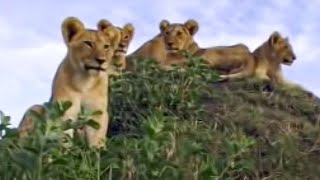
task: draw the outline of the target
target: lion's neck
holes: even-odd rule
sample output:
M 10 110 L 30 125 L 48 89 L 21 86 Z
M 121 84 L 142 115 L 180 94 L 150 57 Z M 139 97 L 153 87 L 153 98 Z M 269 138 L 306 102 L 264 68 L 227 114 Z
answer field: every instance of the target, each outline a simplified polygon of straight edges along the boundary
M 117 55 L 113 56 L 113 63 L 117 66 L 122 70 L 126 68 L 126 55 L 124 54 L 120 55 Z
M 106 78 L 106 77 L 98 75 L 90 75 L 80 70 L 72 64 L 71 60 L 67 56 L 64 61 L 61 63 L 56 75 L 53 86 L 53 88 L 62 88 L 66 89 L 67 88 L 74 91 L 82 93 L 88 91 L 95 88 L 95 87 L 100 85 Z
M 113 58 L 113 62 L 117 64 L 120 64 L 124 59 L 125 61 L 126 55 L 124 54 L 120 54 L 122 55 L 114 55 Z
M 269 63 L 273 65 L 274 67 L 278 66 L 276 67 L 280 66 L 281 62 L 281 57 L 280 59 L 274 50 L 271 46 L 268 41 L 266 42 L 265 42 L 260 46 L 253 52 L 255 59 L 259 59 L 266 58 L 268 62 Z
M 199 49 L 200 49 L 198 45 L 195 41 L 192 40 L 192 42 L 187 49 L 189 53 L 193 54 L 192 55 L 196 54 L 196 51 L 197 53 Z

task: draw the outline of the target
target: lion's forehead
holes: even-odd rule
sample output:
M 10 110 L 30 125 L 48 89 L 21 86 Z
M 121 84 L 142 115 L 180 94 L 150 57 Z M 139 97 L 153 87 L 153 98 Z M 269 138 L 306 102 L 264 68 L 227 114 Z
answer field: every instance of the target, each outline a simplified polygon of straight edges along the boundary
M 280 50 L 287 53 L 294 53 L 293 50 L 292 46 L 288 40 L 283 39 L 281 42 L 281 49 Z
M 121 36 L 123 38 L 127 35 L 129 34 L 123 29 L 120 30 Z
M 174 25 L 170 25 L 168 29 L 169 32 L 171 33 L 178 34 L 176 33 L 180 31 L 186 34 L 188 34 L 186 28 L 181 24 L 172 24 Z
M 83 35 L 79 37 L 78 40 L 87 40 L 95 42 L 95 43 L 104 44 L 107 42 L 108 42 L 108 37 L 107 39 L 103 32 L 95 30 L 87 30 L 82 34 Z
M 127 30 L 124 29 L 120 31 L 121 33 L 121 37 L 124 38 L 126 36 L 130 37 L 129 38 L 129 40 L 132 36 L 131 35 Z
M 121 37 L 123 38 L 127 33 L 124 28 L 123 28 L 116 26 L 115 29 L 119 32 L 120 32 Z

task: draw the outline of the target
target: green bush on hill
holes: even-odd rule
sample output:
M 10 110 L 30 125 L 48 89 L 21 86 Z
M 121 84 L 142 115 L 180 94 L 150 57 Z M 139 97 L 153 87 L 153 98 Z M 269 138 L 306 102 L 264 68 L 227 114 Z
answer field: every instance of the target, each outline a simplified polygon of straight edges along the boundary
M 106 150 L 88 148 L 83 140 L 77 136 L 72 139 L 62 133 L 67 128 L 79 128 L 85 124 L 96 125 L 90 118 L 91 113 L 98 112 L 87 112 L 84 108 L 79 117 L 79 123 L 62 123 L 60 118 L 62 113 L 71 105 L 67 102 L 46 105 L 48 113 L 44 116 L 35 114 L 36 128 L 28 138 L 23 140 L 18 140 L 15 129 L 9 128 L 10 118 L 1 113 L 0 140 L 0 180 L 25 179 L 31 180 L 50 179 L 153 179 L 285 179 L 318 179 L 320 175 L 320 138 L 320 128 L 319 124 L 320 108 L 317 98 L 299 89 L 287 89 L 283 87 L 278 87 L 272 92 L 264 92 L 265 83 L 254 80 L 231 82 L 216 82 L 218 76 L 199 59 L 194 57 L 189 57 L 188 68 L 175 68 L 167 72 L 160 70 L 156 64 L 148 60 L 136 60 L 135 72 L 127 72 L 118 77 L 112 78 L 110 84 L 109 109 L 111 118 L 109 126 L 107 146 Z

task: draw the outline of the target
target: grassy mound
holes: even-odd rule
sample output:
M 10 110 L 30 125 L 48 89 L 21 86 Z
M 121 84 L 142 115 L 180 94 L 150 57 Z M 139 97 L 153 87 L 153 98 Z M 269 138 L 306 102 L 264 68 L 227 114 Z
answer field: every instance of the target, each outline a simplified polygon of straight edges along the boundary
M 18 140 L 14 129 L 8 128 L 9 117 L 2 115 L 0 129 L 5 135 L 1 135 L 0 146 L 0 179 L 135 179 L 298 179 L 318 179 L 320 175 L 320 141 L 320 128 L 319 124 L 320 108 L 319 100 L 311 94 L 299 89 L 287 89 L 283 87 L 278 87 L 272 92 L 264 92 L 265 83 L 254 80 L 220 83 L 216 83 L 217 75 L 209 69 L 198 58 L 190 58 L 189 66 L 184 69 L 176 68 L 168 72 L 161 71 L 157 65 L 147 60 L 141 60 L 136 62 L 135 72 L 129 72 L 111 80 L 110 95 L 110 109 L 111 121 L 108 135 L 107 150 L 89 149 L 81 138 L 71 139 L 61 132 L 69 128 L 78 128 L 86 123 L 96 126 L 90 119 L 90 115 L 97 112 L 88 112 L 84 109 L 79 116 L 80 124 L 60 123 L 61 114 L 71 105 L 67 103 L 48 105 L 47 109 L 49 113 L 45 116 L 36 116 L 37 127 L 32 136 L 24 140 Z

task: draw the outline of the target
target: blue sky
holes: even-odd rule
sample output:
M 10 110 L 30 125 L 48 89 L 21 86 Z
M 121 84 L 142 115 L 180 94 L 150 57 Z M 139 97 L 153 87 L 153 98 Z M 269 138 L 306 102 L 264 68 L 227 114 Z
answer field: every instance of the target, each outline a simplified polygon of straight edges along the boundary
M 52 1 L 40 0 L 0 0 L 0 59 L 1 63 L 0 70 L 0 109 L 12 117 L 13 125 L 17 126 L 25 110 L 30 106 L 37 103 L 43 103 L 50 98 L 51 82 L 58 65 L 66 53 L 66 48 L 62 40 L 60 25 L 64 18 L 68 16 L 75 16 L 81 19 L 87 27 L 95 28 L 97 22 L 104 17 L 116 25 L 121 26 L 128 22 L 134 23 L 136 30 L 136 34 L 129 50 L 130 53 L 143 43 L 159 33 L 158 23 L 163 19 L 167 19 L 171 22 L 184 22 L 190 18 L 196 19 L 200 24 L 200 28 L 194 39 L 203 47 L 222 45 L 230 45 L 241 42 L 247 44 L 252 51 L 269 37 L 271 33 L 276 30 L 289 37 L 297 56 L 297 61 L 290 67 L 284 67 L 284 72 L 287 78 L 320 95 L 320 74 L 319 70 L 320 62 L 320 40 L 319 36 L 320 30 L 320 0 L 309 0 L 307 4 L 304 0 L 270 0 L 266 1 L 254 0 L 221 0 L 217 1 L 209 0 L 191 0 L 185 1 L 179 0 L 155 0 L 151 1 L 143 0 L 93 0 L 89 1 L 79 0 L 56 0 Z

